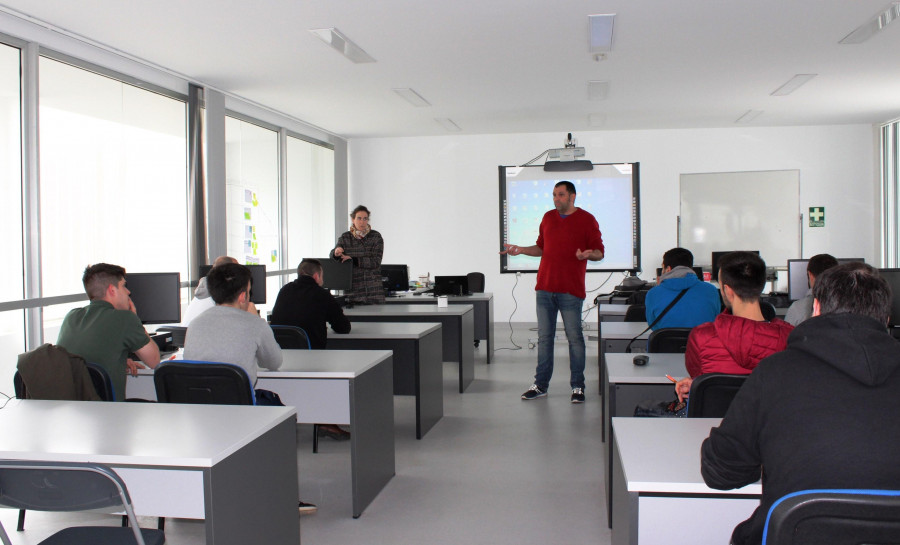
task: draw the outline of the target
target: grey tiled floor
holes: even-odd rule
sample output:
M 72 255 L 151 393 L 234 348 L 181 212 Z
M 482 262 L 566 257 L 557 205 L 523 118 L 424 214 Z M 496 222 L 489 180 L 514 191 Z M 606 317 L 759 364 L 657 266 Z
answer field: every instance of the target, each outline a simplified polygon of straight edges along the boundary
M 463 395 L 457 392 L 457 365 L 444 363 L 444 418 L 421 440 L 415 440 L 414 398 L 395 397 L 396 475 L 358 520 L 350 516 L 350 462 L 347 444 L 322 439 L 319 454 L 311 454 L 311 426 L 298 426 L 298 461 L 301 497 L 320 506 L 315 515 L 301 517 L 301 537 L 303 544 L 322 545 L 374 544 L 540 544 L 570 542 L 609 543 L 603 492 L 601 425 L 601 399 L 598 395 L 597 342 L 587 342 L 587 403 L 573 406 L 569 401 L 567 348 L 563 334 L 556 342 L 557 370 L 547 398 L 525 402 L 518 397 L 532 382 L 537 349 L 527 349 L 527 338 L 535 334 L 524 329 L 514 331 L 513 340 L 524 348 L 520 350 L 498 350 L 491 365 L 485 365 L 485 342 L 476 351 L 476 380 Z M 15 510 L 1 510 L 0 518 L 16 544 L 36 543 L 60 527 L 91 521 L 114 524 L 119 520 L 112 516 L 29 512 L 25 533 L 15 534 Z M 169 519 L 166 529 L 168 545 L 195 545 L 205 543 L 202 522 Z M 495 348 L 512 347 L 508 325 L 497 323 Z M 156 519 L 141 519 L 142 525 L 154 528 Z

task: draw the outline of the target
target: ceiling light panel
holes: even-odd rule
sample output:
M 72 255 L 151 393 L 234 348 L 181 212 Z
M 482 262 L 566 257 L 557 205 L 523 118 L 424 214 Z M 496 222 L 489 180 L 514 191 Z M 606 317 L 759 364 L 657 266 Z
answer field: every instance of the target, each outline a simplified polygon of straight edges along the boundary
M 900 18 L 900 2 L 893 2 L 891 6 L 884 11 L 876 15 L 871 19 L 840 40 L 839 44 L 858 44 L 866 41 L 875 35 L 896 19 Z
M 461 128 L 450 118 L 435 118 L 435 121 L 439 123 L 446 131 L 451 132 L 460 132 Z
M 590 53 L 602 53 L 612 51 L 613 34 L 615 14 L 597 14 L 595 15 L 589 15 L 590 49 Z
M 317 37 L 340 53 L 348 59 L 355 63 L 371 63 L 376 61 L 361 48 L 353 42 L 337 29 L 332 27 L 323 29 L 312 29 L 308 31 Z
M 410 88 L 394 88 L 393 91 L 412 105 L 418 107 L 427 107 L 432 105 L 414 90 Z
M 816 74 L 798 74 L 770 94 L 772 96 L 785 96 L 790 94 L 797 90 L 800 87 L 818 75 Z
M 751 122 L 757 118 L 757 117 L 763 113 L 762 111 L 754 110 L 749 110 L 737 119 L 735 121 L 736 124 L 746 124 Z
M 610 85 L 610 81 L 588 81 L 588 94 L 589 100 L 595 101 L 607 99 Z

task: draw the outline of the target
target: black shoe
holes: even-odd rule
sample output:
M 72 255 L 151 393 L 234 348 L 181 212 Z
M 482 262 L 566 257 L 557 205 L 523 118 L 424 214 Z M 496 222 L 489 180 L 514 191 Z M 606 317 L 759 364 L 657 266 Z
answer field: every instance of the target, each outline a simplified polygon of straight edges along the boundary
M 522 400 L 532 400 L 547 396 L 547 390 L 542 389 L 535 384 L 531 386 L 528 390 L 521 395 Z
M 304 502 L 299 500 L 298 509 L 300 515 L 306 515 L 315 513 L 317 510 L 317 506 L 313 504 Z
M 320 425 L 317 433 L 319 437 L 326 437 L 338 441 L 345 441 L 351 439 L 351 434 L 337 426 L 328 426 Z
M 571 396 L 571 403 L 576 404 L 585 403 L 585 396 L 582 388 L 573 388 Z

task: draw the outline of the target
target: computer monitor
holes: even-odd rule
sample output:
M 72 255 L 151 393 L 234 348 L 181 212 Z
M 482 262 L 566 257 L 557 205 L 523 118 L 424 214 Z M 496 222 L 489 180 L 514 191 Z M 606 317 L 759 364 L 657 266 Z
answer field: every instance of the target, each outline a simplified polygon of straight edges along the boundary
M 435 276 L 434 287 L 434 296 L 445 295 L 469 295 L 468 284 L 468 280 L 467 276 Z
M 346 291 L 352 289 L 352 282 L 353 264 L 352 260 L 340 261 L 332 259 L 328 257 L 322 258 L 304 258 L 307 259 L 316 259 L 322 265 L 323 273 L 323 288 L 331 290 L 341 290 Z
M 737 250 L 732 250 L 728 251 L 713 251 L 711 257 L 711 280 L 718 282 L 718 276 L 719 268 L 718 263 L 721 257 L 727 254 Z M 759 255 L 760 252 L 757 250 L 746 250 Z
M 887 282 L 890 286 L 892 293 L 892 300 L 889 324 L 890 327 L 896 327 L 900 326 L 900 269 L 896 268 L 886 268 L 884 269 L 878 269 L 879 273 Z
M 260 265 L 252 264 L 250 265 L 244 265 L 251 270 L 251 301 L 255 304 L 266 304 L 266 269 L 265 265 Z M 201 265 L 199 268 L 199 278 L 205 277 L 212 268 L 212 265 Z
M 149 324 L 180 323 L 181 317 L 180 273 L 171 272 L 169 273 L 127 273 L 125 277 L 126 286 L 131 292 L 131 297 L 142 323 Z
M 391 293 L 398 292 L 409 291 L 409 283 L 408 268 L 406 264 L 401 265 L 397 264 L 381 264 L 381 271 L 382 279 L 384 290 Z
M 807 295 L 809 291 L 809 286 L 807 272 L 809 259 L 789 259 L 787 263 L 788 267 L 788 296 L 791 301 L 801 299 Z M 837 258 L 839 264 L 853 262 L 864 262 L 864 258 Z
M 703 274 L 702 267 L 696 266 L 692 267 L 698 279 L 702 280 L 703 278 Z M 662 269 L 663 268 L 659 267 L 656 270 L 656 278 L 659 278 L 662 274 Z

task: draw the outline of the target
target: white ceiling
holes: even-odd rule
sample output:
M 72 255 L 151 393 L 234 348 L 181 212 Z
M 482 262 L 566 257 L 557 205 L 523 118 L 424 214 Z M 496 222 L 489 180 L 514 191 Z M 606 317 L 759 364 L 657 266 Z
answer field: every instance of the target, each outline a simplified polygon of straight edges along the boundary
M 605 130 L 732 127 L 748 109 L 763 111 L 749 126 L 811 125 L 885 122 L 900 117 L 900 20 L 862 45 L 840 45 L 839 40 L 890 5 L 890 0 L 558 0 L 539 2 L 528 0 L 252 0 L 0 0 L 13 10 L 191 77 L 196 81 L 247 98 L 347 138 L 448 134 L 434 118 L 449 118 L 462 128 L 461 134 L 534 132 Z M 588 14 L 616 13 L 613 49 L 605 61 L 596 62 L 588 50 Z M 373 64 L 353 64 L 309 33 L 308 29 L 336 27 L 377 60 Z M 819 75 L 788 97 L 769 94 L 797 74 Z M 392 89 L 410 87 L 431 103 L 430 107 L 413 107 L 393 93 Z M 588 80 L 610 81 L 608 99 L 588 101 Z M 588 125 L 591 113 L 603 119 L 600 126 Z

